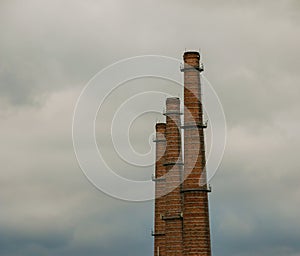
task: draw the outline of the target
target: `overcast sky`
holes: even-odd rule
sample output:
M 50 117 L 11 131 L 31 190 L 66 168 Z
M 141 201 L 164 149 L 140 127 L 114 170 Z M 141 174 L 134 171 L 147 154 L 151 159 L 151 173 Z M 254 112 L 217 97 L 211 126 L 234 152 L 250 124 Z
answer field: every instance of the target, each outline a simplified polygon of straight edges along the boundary
M 121 59 L 146 54 L 157 54 L 180 59 L 185 49 L 201 50 L 205 67 L 205 74 L 220 97 L 227 120 L 227 144 L 223 160 L 217 173 L 211 181 L 214 191 L 210 195 L 211 226 L 213 254 L 225 256 L 300 256 L 300 165 L 299 161 L 300 143 L 299 131 L 300 127 L 300 4 L 298 0 L 235 0 L 186 1 L 170 0 L 154 1 L 134 0 L 63 0 L 29 0 L 25 1 L 0 0 L 0 118 L 1 122 L 0 223 L 0 256 L 89 255 L 115 256 L 120 255 L 152 255 L 153 202 L 132 203 L 112 198 L 93 187 L 80 170 L 73 150 L 71 129 L 73 112 L 77 99 L 85 85 L 99 70 Z M 149 149 L 149 137 L 153 131 L 154 115 L 136 122 L 137 137 L 132 142 L 142 153 Z M 122 166 L 112 153 L 110 159 L 118 170 L 131 168 Z M 104 143 L 101 148 L 109 155 L 111 149 Z M 107 116 L 97 122 L 105 124 L 111 117 Z M 105 133 L 98 128 L 99 137 Z M 154 170 L 146 169 L 147 176 Z M 154 81 L 150 79 L 147 84 L 154 85 Z

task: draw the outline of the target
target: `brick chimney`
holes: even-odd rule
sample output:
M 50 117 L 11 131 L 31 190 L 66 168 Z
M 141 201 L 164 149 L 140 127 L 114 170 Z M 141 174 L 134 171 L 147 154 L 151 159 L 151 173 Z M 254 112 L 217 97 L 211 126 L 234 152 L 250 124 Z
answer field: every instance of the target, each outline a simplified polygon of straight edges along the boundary
M 166 102 L 166 140 L 167 142 L 165 158 L 165 165 L 167 174 L 166 177 L 166 190 L 168 193 L 166 197 L 165 213 L 163 219 L 165 222 L 166 255 L 174 255 L 179 256 L 183 255 L 183 243 L 182 238 L 183 234 L 182 223 L 182 196 L 180 192 L 181 188 L 180 185 L 183 171 L 183 167 L 181 149 L 181 139 L 180 102 L 179 98 L 168 98 Z
M 183 251 L 185 256 L 191 255 L 204 256 L 211 256 L 209 217 L 208 200 L 208 194 L 209 190 L 207 186 L 205 163 L 205 156 L 204 133 L 203 112 L 201 98 L 200 74 L 202 67 L 199 63 L 201 55 L 197 52 L 185 52 L 183 56 L 184 60 L 184 67 L 182 71 L 184 71 L 184 124 L 182 127 L 184 130 L 184 180 L 182 189 L 183 199 Z
M 156 182 L 155 195 L 156 193 L 155 208 L 155 228 L 154 256 L 211 256 L 210 232 L 209 219 L 208 194 L 210 190 L 207 185 L 207 181 L 205 165 L 205 149 L 204 130 L 206 126 L 203 121 L 203 112 L 201 98 L 200 72 L 204 70 L 199 63 L 201 55 L 197 52 L 184 52 L 184 67 L 181 68 L 184 73 L 184 123 L 181 127 L 180 113 L 180 102 L 179 98 L 168 98 L 166 102 L 166 124 L 156 124 L 156 169 L 154 181 Z M 182 162 L 181 141 L 181 128 L 184 130 L 184 166 Z M 160 197 L 163 194 L 167 195 Z
M 155 129 L 156 127 L 156 137 L 154 141 L 156 144 L 156 156 L 155 173 L 155 177 L 153 177 L 153 181 L 155 181 L 155 203 L 154 226 L 154 230 L 152 234 L 154 237 L 154 256 L 160 256 L 165 255 L 165 221 L 161 218 L 165 212 L 165 178 L 163 177 L 166 173 L 165 166 L 163 165 L 165 162 L 165 157 L 166 141 L 165 137 L 166 123 L 157 123 Z

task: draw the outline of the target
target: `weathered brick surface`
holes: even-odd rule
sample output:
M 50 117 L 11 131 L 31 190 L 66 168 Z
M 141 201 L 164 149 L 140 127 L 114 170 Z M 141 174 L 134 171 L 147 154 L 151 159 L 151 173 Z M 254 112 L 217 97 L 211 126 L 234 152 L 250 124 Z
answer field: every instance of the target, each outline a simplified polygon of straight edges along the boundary
M 165 137 L 166 123 L 156 123 L 156 154 L 155 175 L 154 180 L 156 180 L 155 189 L 155 203 L 154 226 L 154 256 L 162 256 L 166 255 L 165 248 L 165 221 L 161 218 L 165 211 L 165 181 L 160 179 L 164 176 L 166 172 L 164 164 L 165 162 L 165 154 L 166 142 Z
M 155 229 L 154 256 L 161 256 L 211 256 L 209 217 L 209 210 L 207 190 L 207 183 L 205 167 L 205 151 L 203 125 L 203 112 L 201 100 L 200 76 L 198 70 L 191 69 L 191 66 L 199 70 L 199 64 L 200 56 L 198 52 L 186 52 L 184 55 L 184 106 L 184 172 L 183 172 L 181 148 L 180 115 L 180 102 L 178 98 L 168 98 L 166 104 L 166 124 L 156 124 L 156 137 L 157 141 L 156 148 L 156 170 L 155 175 L 157 179 L 165 175 L 165 180 L 156 181 L 155 220 Z M 179 185 L 183 178 L 184 180 L 183 184 Z M 166 142 L 162 140 L 166 137 Z M 165 193 L 165 196 L 159 197 Z
M 182 196 L 180 192 L 180 186 L 183 167 L 182 166 L 181 143 L 180 101 L 178 98 L 168 98 L 166 104 L 166 136 L 167 144 L 165 158 L 166 169 L 167 173 L 166 178 L 166 188 L 168 192 L 166 196 L 166 201 L 164 218 L 165 222 L 166 256 L 183 256 L 183 234 L 181 212 L 182 214 Z
M 209 220 L 208 199 L 207 192 L 198 190 L 202 188 L 205 189 L 207 185 L 205 169 L 205 154 L 204 135 L 203 128 L 195 126 L 189 128 L 185 128 L 184 135 L 184 173 L 185 179 L 183 185 L 184 196 L 183 203 L 183 251 L 185 256 L 189 255 L 200 256 L 211 256 L 210 235 Z M 184 59 L 186 69 L 184 73 L 184 126 L 195 124 L 203 124 L 203 113 L 201 100 L 200 75 L 199 71 L 188 68 L 189 67 L 199 68 L 200 55 L 196 52 L 185 52 Z

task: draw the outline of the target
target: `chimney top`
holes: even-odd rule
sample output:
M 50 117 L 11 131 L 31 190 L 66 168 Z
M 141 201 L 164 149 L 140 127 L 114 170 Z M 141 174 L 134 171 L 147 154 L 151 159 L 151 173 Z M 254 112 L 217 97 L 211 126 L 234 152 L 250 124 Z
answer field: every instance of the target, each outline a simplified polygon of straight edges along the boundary
M 167 104 L 171 103 L 175 103 L 176 104 L 180 103 L 180 99 L 177 97 L 169 97 L 171 98 L 167 98 L 166 102 Z
M 189 51 L 185 52 L 183 56 L 184 62 L 188 65 L 192 67 L 197 68 L 199 67 L 200 53 L 196 51 Z
M 156 126 L 156 130 L 160 131 L 161 130 L 165 130 L 166 126 L 166 123 L 157 123 Z
M 188 51 L 184 52 L 184 53 L 183 57 L 186 58 L 193 57 L 193 58 L 197 57 L 200 58 L 200 53 L 197 51 Z

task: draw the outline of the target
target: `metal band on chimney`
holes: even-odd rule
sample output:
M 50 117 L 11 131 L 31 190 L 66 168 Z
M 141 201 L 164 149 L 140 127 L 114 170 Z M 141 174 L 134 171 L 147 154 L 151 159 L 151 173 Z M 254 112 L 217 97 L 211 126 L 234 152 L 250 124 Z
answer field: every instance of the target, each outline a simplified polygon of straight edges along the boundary
M 192 192 L 205 192 L 209 193 L 212 192 L 211 184 L 210 186 L 209 184 L 208 188 L 199 188 L 183 189 L 182 188 L 181 193 Z
M 167 162 L 169 163 L 164 163 L 163 166 L 167 166 L 176 165 L 182 166 L 185 164 L 182 162 Z
M 151 233 L 151 236 L 165 236 L 165 233 L 155 233 L 153 230 Z
M 186 129 L 197 128 L 201 128 L 206 129 L 207 127 L 207 123 L 202 124 L 198 123 L 196 124 L 191 124 L 183 125 L 182 124 L 181 129 Z
M 199 67 L 181 67 L 180 70 L 181 72 L 190 71 L 196 70 L 200 72 L 200 73 L 204 71 L 204 69 L 203 65 Z
M 182 112 L 174 111 L 167 111 L 169 112 L 165 112 L 162 114 L 166 116 L 171 115 L 183 115 L 183 113 Z
M 151 181 L 157 182 L 161 181 L 165 181 L 166 179 L 167 178 L 163 177 L 156 178 L 153 174 L 151 179 L 153 180 Z
M 152 141 L 156 143 L 159 142 L 166 142 L 166 140 L 164 139 L 155 139 Z

